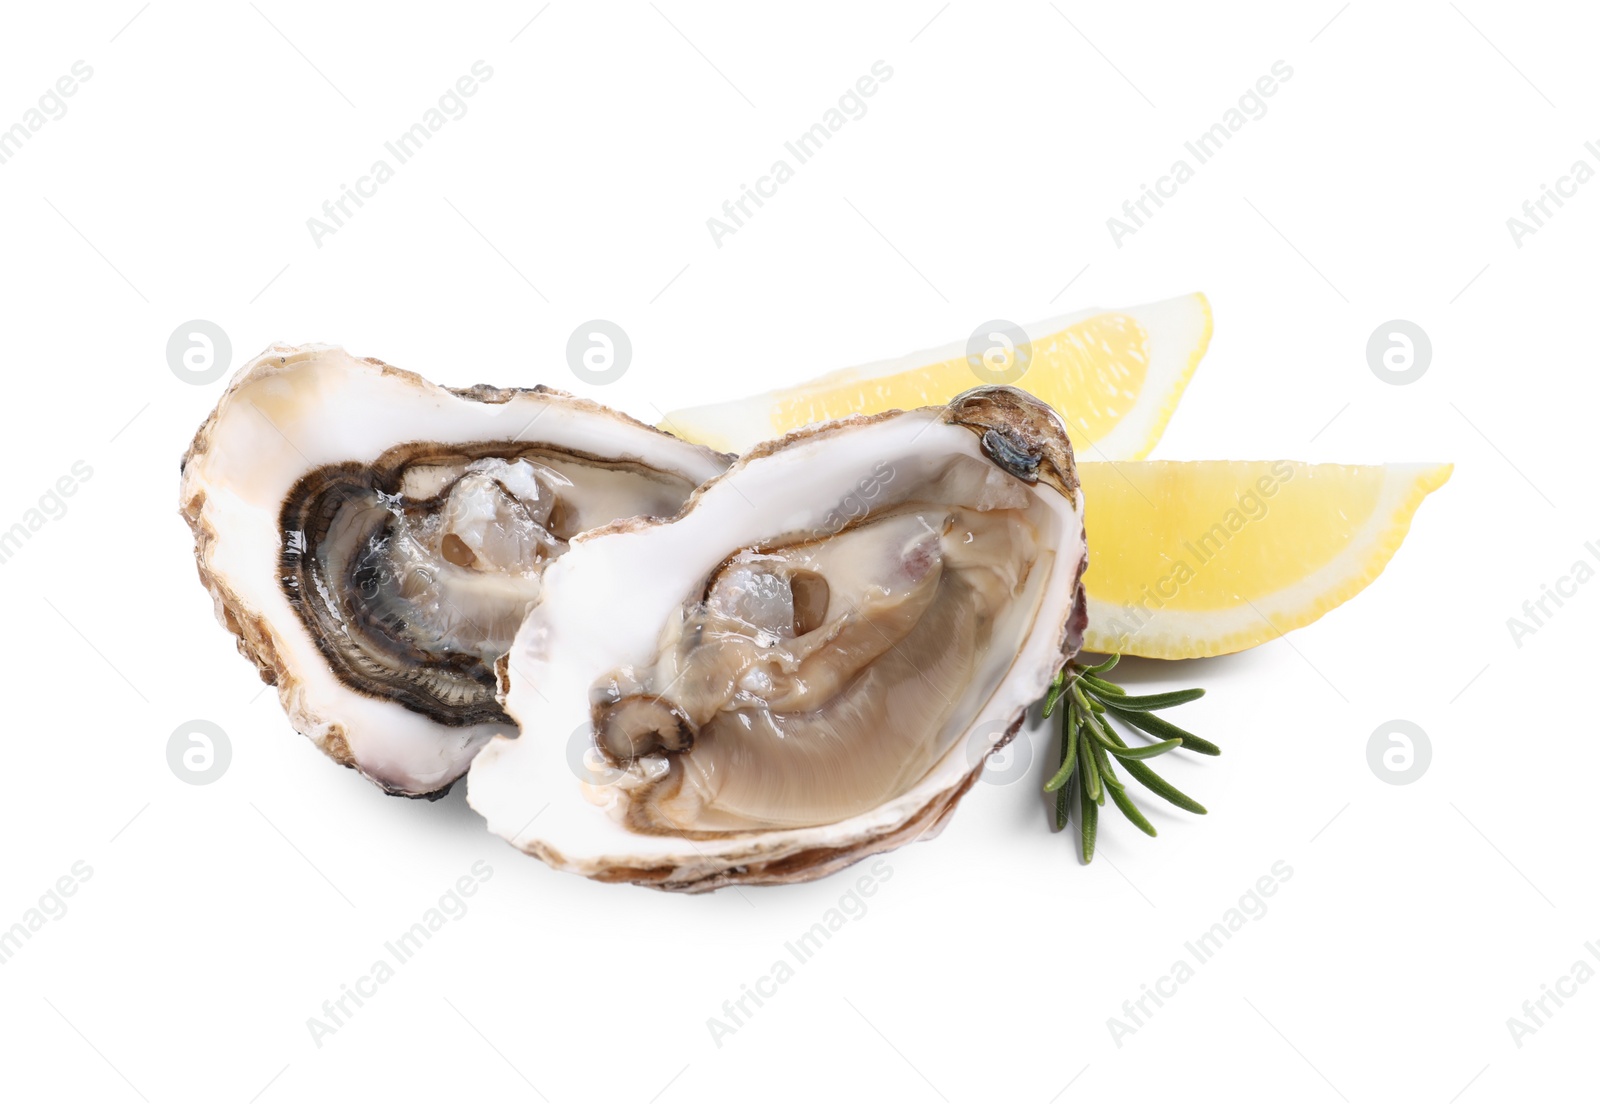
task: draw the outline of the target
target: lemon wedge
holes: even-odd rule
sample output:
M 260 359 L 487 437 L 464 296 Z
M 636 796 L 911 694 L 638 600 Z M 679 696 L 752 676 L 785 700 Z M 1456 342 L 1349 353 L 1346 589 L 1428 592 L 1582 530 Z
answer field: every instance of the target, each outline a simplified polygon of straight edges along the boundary
M 1091 309 L 1026 327 L 1012 337 L 1000 326 L 980 327 L 973 341 L 833 373 L 786 389 L 667 413 L 660 426 L 677 436 L 731 453 L 810 424 L 851 415 L 945 404 L 956 395 L 980 384 L 1006 383 L 1030 392 L 1062 413 L 1079 456 L 1115 460 L 1144 458 L 1157 443 L 1212 334 L 1212 312 L 1204 295 L 1196 294 L 1119 310 Z
M 1337 465 L 1283 461 L 1135 462 L 1112 464 L 1081 460 L 1090 564 L 1084 580 L 1089 602 L 1088 651 L 1171 659 L 1211 656 L 1248 649 L 1315 620 L 1370 585 L 1398 549 L 1422 500 L 1450 477 L 1449 464 Z

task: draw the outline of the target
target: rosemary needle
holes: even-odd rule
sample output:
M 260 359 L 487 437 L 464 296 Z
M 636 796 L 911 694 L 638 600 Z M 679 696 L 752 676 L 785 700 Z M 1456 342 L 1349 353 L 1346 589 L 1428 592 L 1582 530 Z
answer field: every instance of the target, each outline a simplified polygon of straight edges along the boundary
M 1179 747 L 1210 756 L 1221 754 L 1218 746 L 1158 717 L 1152 712 L 1191 702 L 1205 693 L 1199 688 L 1136 697 L 1102 676 L 1115 667 L 1121 657 L 1117 654 L 1096 665 L 1083 667 L 1071 662 L 1053 680 L 1042 707 L 1045 718 L 1061 710 L 1061 756 L 1058 768 L 1045 785 L 1046 793 L 1056 793 L 1055 821 L 1058 831 L 1067 825 L 1070 794 L 1078 796 L 1080 845 L 1084 864 L 1092 861 L 1098 832 L 1098 811 L 1107 798 L 1139 829 L 1153 838 L 1158 833 L 1133 800 L 1114 770 L 1115 765 L 1163 800 L 1191 813 L 1206 814 L 1205 808 L 1161 778 L 1146 762 Z M 1112 717 L 1157 741 L 1135 747 L 1124 740 L 1110 722 Z

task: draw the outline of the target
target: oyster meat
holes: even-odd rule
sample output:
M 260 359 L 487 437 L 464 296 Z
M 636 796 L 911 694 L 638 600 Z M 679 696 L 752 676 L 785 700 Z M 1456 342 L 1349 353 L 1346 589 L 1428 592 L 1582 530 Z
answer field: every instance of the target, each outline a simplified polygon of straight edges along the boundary
M 475 758 L 468 778 L 469 800 L 496 833 L 558 868 L 605 880 L 697 891 L 732 883 L 781 883 L 814 878 L 937 829 L 1079 645 L 1085 623 L 1083 506 L 1068 438 L 1056 413 L 1023 391 L 997 387 L 973 390 L 948 405 L 819 425 L 759 447 L 697 492 L 676 520 L 625 520 L 577 537 L 545 574 L 542 590 L 498 670 L 502 704 L 521 734 L 494 737 Z
M 181 511 L 192 528 L 201 579 L 214 597 L 217 615 L 278 695 L 293 724 L 326 752 L 396 794 L 437 795 L 459 777 L 482 744 L 511 725 L 495 699 L 494 669 L 540 590 L 542 572 L 580 532 L 628 517 L 676 515 L 694 488 L 724 470 L 727 457 L 669 436 L 601 405 L 548 389 L 443 388 L 408 372 L 325 345 L 273 348 L 239 371 L 182 461 Z

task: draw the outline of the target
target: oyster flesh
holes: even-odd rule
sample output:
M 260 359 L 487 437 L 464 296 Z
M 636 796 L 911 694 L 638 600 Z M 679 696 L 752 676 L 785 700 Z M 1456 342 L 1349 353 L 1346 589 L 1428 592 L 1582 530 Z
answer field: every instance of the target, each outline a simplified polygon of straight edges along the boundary
M 494 668 L 539 592 L 542 571 L 582 531 L 631 516 L 674 516 L 695 487 L 724 470 L 728 458 L 665 434 L 596 403 L 546 389 L 443 388 L 405 371 L 328 346 L 274 347 L 239 371 L 182 461 L 181 511 L 193 530 L 200 577 L 214 597 L 217 616 L 278 695 L 293 724 L 336 760 L 356 768 L 392 793 L 437 795 L 459 777 L 483 742 L 510 727 L 494 696 Z
M 626 520 L 577 537 L 553 567 L 498 672 L 502 703 L 522 734 L 494 737 L 475 758 L 468 779 L 469 801 L 494 831 L 558 868 L 605 880 L 696 892 L 731 883 L 782 883 L 816 878 L 937 829 L 1080 643 L 1085 623 L 1083 505 L 1067 435 L 1052 409 L 1018 389 L 995 387 L 968 391 L 949 405 L 818 425 L 757 448 L 695 494 L 676 520 Z

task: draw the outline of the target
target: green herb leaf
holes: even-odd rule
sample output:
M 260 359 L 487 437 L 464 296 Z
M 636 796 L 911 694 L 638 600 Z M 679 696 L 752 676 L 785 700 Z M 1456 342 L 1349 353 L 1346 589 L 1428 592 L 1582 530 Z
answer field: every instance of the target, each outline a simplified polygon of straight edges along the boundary
M 1082 713 L 1082 726 L 1088 733 L 1091 739 L 1103 745 L 1117 745 L 1121 744 L 1116 738 L 1108 733 L 1108 725 L 1103 714 L 1090 710 Z
M 1118 758 L 1124 760 L 1145 760 L 1173 750 L 1182 746 L 1182 741 L 1178 739 L 1172 739 L 1150 745 L 1133 747 L 1123 746 L 1112 750 Z
M 1089 674 L 1080 674 L 1078 680 L 1098 693 L 1102 691 L 1117 695 L 1127 694 L 1122 686 Z
M 1169 784 L 1151 769 L 1138 760 L 1127 760 L 1122 762 L 1124 767 L 1133 778 L 1158 796 L 1175 806 L 1193 813 L 1202 815 L 1207 813 L 1204 807 Z
M 1108 702 L 1109 710 L 1128 723 L 1153 737 L 1178 740 L 1190 751 L 1213 756 L 1221 755 L 1220 748 L 1209 742 L 1148 712 L 1124 710 Z
M 1150 837 L 1157 837 L 1157 831 L 1137 807 L 1131 798 L 1122 790 L 1112 791 L 1112 800 L 1121 812 L 1137 827 Z
M 1042 718 L 1049 718 L 1053 712 L 1059 699 L 1063 692 L 1068 673 L 1068 669 L 1063 669 L 1052 682 L 1045 699 L 1042 711 Z
M 1092 861 L 1096 842 L 1098 825 L 1098 805 L 1088 793 L 1086 784 L 1084 789 L 1080 794 L 1080 841 L 1084 865 Z M 1092 763 L 1086 743 L 1080 746 L 1079 759 L 1085 770 L 1084 777 L 1088 777 L 1088 768 Z
M 1063 719 L 1063 738 L 1061 766 L 1045 785 L 1044 790 L 1048 793 L 1062 790 L 1076 768 L 1077 761 L 1076 754 L 1079 738 L 1079 719 L 1075 711 L 1068 709 Z
M 1121 791 L 1126 788 L 1116 776 L 1112 767 L 1111 759 L 1107 755 L 1103 746 L 1099 745 L 1092 745 L 1091 748 L 1096 759 L 1097 767 L 1103 784 L 1107 785 L 1107 790 Z
M 1152 713 L 1199 699 L 1204 690 L 1191 689 L 1145 695 L 1129 695 L 1125 689 L 1100 675 L 1112 669 L 1121 658 L 1115 655 L 1095 666 L 1067 665 L 1051 684 L 1043 706 L 1046 717 L 1061 709 L 1061 763 L 1044 788 L 1056 794 L 1054 820 L 1058 830 L 1069 825 L 1071 796 L 1076 795 L 1080 814 L 1079 835 L 1084 864 L 1092 861 L 1098 832 L 1098 810 L 1108 798 L 1139 829 L 1153 838 L 1157 832 L 1134 801 L 1115 769 L 1119 764 L 1131 778 L 1173 806 L 1197 814 L 1206 814 L 1204 807 L 1168 783 L 1145 763 L 1179 747 L 1211 755 L 1221 753 L 1218 747 Z M 1126 741 L 1111 722 L 1112 717 L 1157 740 L 1150 744 L 1134 745 Z
M 1172 692 L 1140 696 L 1128 696 L 1112 692 L 1103 692 L 1096 688 L 1097 699 L 1109 708 L 1144 712 L 1166 709 L 1199 699 L 1205 694 L 1203 689 L 1190 689 Z
M 1073 664 L 1068 666 L 1079 673 L 1098 674 L 1112 670 L 1120 662 L 1120 654 L 1113 654 L 1106 661 L 1090 666 L 1078 666 Z
M 1097 766 L 1094 759 L 1092 742 L 1080 742 L 1078 759 L 1084 778 L 1085 795 L 1097 804 L 1103 802 L 1103 791 Z

